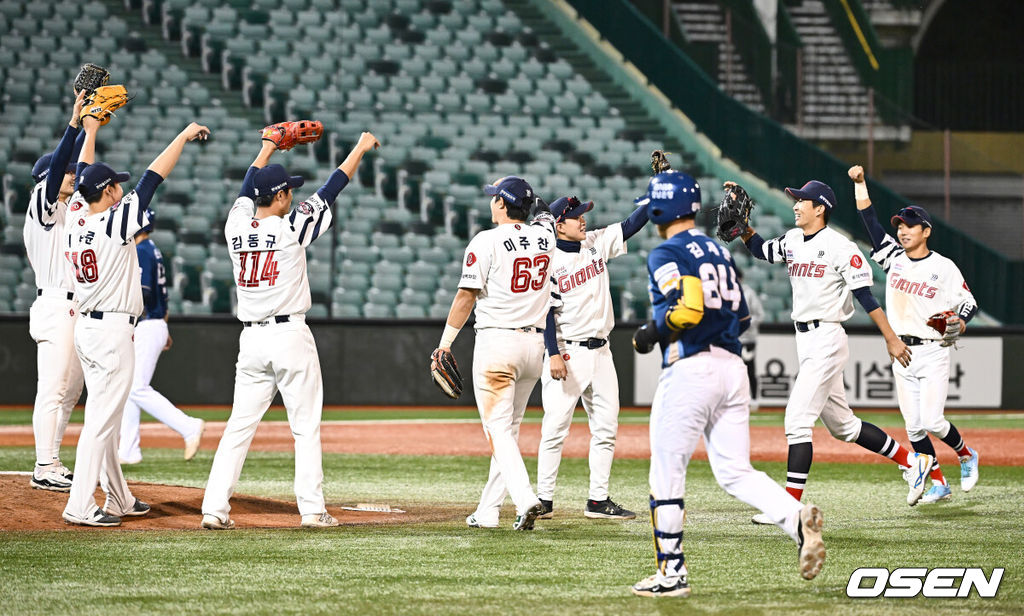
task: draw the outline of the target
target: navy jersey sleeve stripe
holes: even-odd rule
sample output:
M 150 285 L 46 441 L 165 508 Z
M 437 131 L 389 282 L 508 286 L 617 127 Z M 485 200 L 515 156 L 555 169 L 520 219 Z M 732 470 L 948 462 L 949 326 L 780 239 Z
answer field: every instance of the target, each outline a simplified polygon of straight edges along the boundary
M 312 222 L 312 218 L 306 217 L 303 223 L 302 228 L 299 234 L 298 239 L 299 244 L 303 244 L 305 236 Z
M 119 208 L 118 206 L 118 215 L 121 221 L 120 228 L 120 237 L 123 242 L 128 242 L 127 232 L 129 219 L 130 207 L 125 206 L 129 204 L 125 204 L 123 199 Z
M 325 216 L 327 210 L 325 207 L 320 213 L 316 223 L 314 227 L 310 241 L 311 242 L 317 239 L 321 231 L 321 226 Z M 301 237 L 300 240 L 301 243 Z

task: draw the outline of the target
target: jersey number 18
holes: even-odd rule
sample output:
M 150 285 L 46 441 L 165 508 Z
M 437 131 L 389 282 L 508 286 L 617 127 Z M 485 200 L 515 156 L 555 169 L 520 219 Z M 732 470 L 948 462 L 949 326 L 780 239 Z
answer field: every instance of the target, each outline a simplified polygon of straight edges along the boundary
M 80 252 L 66 252 L 65 255 L 72 265 L 74 270 L 77 281 L 83 283 L 92 283 L 98 281 L 98 264 L 95 252 L 90 248 Z
M 261 252 L 253 251 L 239 253 L 240 263 L 240 270 L 237 282 L 238 286 L 244 288 L 252 288 L 259 287 L 262 282 L 267 282 L 269 286 L 274 286 L 279 273 L 274 251 Z M 260 263 L 262 254 L 263 262 L 261 269 Z

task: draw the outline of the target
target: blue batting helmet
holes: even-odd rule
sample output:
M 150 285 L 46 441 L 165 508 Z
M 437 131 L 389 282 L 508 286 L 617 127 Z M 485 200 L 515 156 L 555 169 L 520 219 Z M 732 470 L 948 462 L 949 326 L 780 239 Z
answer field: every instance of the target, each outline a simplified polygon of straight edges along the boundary
M 694 178 L 687 174 L 677 171 L 671 170 L 655 175 L 649 182 L 646 194 L 634 201 L 635 205 L 646 205 L 649 219 L 656 224 L 666 224 L 672 221 L 686 216 L 695 214 L 701 207 L 701 194 L 699 185 Z

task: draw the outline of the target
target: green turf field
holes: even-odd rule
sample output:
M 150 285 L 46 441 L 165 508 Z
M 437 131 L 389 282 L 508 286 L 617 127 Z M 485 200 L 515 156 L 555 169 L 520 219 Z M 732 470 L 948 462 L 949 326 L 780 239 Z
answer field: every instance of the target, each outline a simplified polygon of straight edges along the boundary
M 458 408 L 384 408 L 324 407 L 323 421 L 447 420 L 462 420 L 479 421 L 478 411 L 473 407 Z M 1024 429 L 1024 413 L 988 412 L 958 412 L 952 409 L 945 417 L 962 428 Z M 9 407 L 0 409 L 0 425 L 31 425 L 31 407 Z M 882 427 L 902 428 L 904 424 L 899 412 L 858 412 L 858 417 Z M 185 407 L 181 409 L 188 414 L 208 420 L 222 421 L 227 419 L 230 412 L 228 407 Z M 783 426 L 783 413 L 779 409 L 774 411 L 756 412 L 751 414 L 751 426 Z M 623 409 L 620 415 L 620 423 L 647 423 L 649 413 L 647 409 Z M 263 418 L 270 420 L 283 421 L 287 419 L 283 407 L 272 407 Z M 542 410 L 530 408 L 523 420 L 527 423 L 541 423 Z M 83 412 L 79 409 L 72 414 L 71 423 L 82 423 Z M 581 409 L 577 409 L 574 421 L 585 423 L 587 418 Z M 142 417 L 144 422 L 153 420 L 143 412 Z
M 815 464 L 807 496 L 825 510 L 828 559 L 821 577 L 809 583 L 798 578 L 795 545 L 777 529 L 750 525 L 752 510 L 717 488 L 706 462 L 693 462 L 688 473 L 686 549 L 694 596 L 686 599 L 632 597 L 627 587 L 653 571 L 653 558 L 646 509 L 646 460 L 617 460 L 613 471 L 612 496 L 641 515 L 629 523 L 585 520 L 581 512 L 586 493 L 586 460 L 568 458 L 563 462 L 554 520 L 541 521 L 532 533 L 511 532 L 511 505 L 503 512 L 502 529 L 468 529 L 462 520 L 473 509 L 486 475 L 487 459 L 474 457 L 365 456 L 325 454 L 325 491 L 329 504 L 369 500 L 397 505 L 443 507 L 451 512 L 450 522 L 312 530 L 162 531 L 25 532 L 0 534 L 0 593 L 4 613 L 67 614 L 213 613 L 266 614 L 636 614 L 659 613 L 773 614 L 985 614 L 1024 613 L 1024 587 L 1021 582 L 1024 545 L 1024 468 L 982 467 L 981 483 L 968 495 L 960 494 L 954 477 L 954 502 L 910 509 L 904 503 L 906 486 L 890 465 Z M 847 599 L 844 591 L 852 570 L 861 566 L 1006 567 L 996 599 Z M 146 450 L 144 463 L 127 468 L 128 479 L 202 487 L 213 453 L 202 450 L 194 462 L 182 462 L 179 449 Z M 292 458 L 289 454 L 250 453 L 238 492 L 291 499 Z M 0 447 L 0 469 L 21 469 L 31 457 L 30 448 Z M 782 463 L 757 463 L 776 480 L 785 473 Z M 533 477 L 536 459 L 526 459 Z

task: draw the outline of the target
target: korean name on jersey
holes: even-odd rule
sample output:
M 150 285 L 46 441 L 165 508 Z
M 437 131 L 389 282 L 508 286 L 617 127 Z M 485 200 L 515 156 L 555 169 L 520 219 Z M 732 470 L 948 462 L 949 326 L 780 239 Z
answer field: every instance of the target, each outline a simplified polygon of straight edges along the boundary
M 235 199 L 224 229 L 232 262 L 237 291 L 238 318 L 242 321 L 263 321 L 275 316 L 304 314 L 312 305 L 307 273 L 305 248 L 330 227 L 333 217 L 328 204 L 316 193 L 297 205 L 284 217 L 271 216 L 257 220 L 253 217 L 256 205 L 253 199 L 243 196 Z
M 466 248 L 459 288 L 480 289 L 475 309 L 475 328 L 495 327 L 500 328 L 544 327 L 551 300 L 549 272 L 555 241 L 553 220 L 550 215 L 530 223 L 525 222 L 505 224 L 478 233 Z

